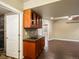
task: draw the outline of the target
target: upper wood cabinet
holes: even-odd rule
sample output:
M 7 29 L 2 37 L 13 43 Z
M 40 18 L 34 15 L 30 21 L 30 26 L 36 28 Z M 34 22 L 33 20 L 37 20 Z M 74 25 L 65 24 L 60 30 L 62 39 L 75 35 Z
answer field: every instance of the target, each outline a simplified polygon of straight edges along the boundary
M 23 24 L 24 28 L 41 28 L 42 26 L 42 18 L 36 13 L 30 9 L 26 10 L 24 10 L 23 17 Z

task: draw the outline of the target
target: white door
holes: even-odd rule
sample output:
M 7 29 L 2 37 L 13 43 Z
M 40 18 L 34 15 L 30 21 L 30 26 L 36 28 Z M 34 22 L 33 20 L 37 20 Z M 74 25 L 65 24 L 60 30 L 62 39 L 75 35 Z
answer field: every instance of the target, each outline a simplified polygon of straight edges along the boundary
M 6 55 L 11 57 L 18 58 L 18 48 L 19 36 L 18 38 L 19 30 L 19 19 L 18 15 L 6 15 L 6 38 L 7 36 L 6 43 Z

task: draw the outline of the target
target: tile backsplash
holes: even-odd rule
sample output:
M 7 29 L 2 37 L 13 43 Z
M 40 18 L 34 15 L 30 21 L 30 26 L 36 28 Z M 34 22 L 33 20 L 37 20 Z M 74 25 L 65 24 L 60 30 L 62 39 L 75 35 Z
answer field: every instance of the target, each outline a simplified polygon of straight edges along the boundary
M 24 29 L 24 38 L 36 37 L 38 36 L 38 30 L 36 29 Z

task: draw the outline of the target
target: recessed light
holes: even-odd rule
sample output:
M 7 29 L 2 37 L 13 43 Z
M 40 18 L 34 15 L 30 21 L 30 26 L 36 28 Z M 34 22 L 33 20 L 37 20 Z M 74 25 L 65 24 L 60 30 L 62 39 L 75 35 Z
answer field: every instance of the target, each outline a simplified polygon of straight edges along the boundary
M 52 20 L 55 18 L 51 17 L 49 18 Z
M 70 17 L 68 16 L 64 16 L 60 17 L 56 17 L 55 19 L 68 19 Z
M 68 20 L 72 20 L 72 16 L 71 18 L 70 16 Z

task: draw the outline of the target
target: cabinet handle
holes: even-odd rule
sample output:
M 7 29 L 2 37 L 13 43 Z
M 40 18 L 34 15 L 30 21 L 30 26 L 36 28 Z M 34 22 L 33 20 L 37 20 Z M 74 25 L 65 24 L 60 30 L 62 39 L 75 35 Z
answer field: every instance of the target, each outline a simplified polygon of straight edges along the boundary
M 34 25 L 34 21 L 32 21 L 32 25 Z

